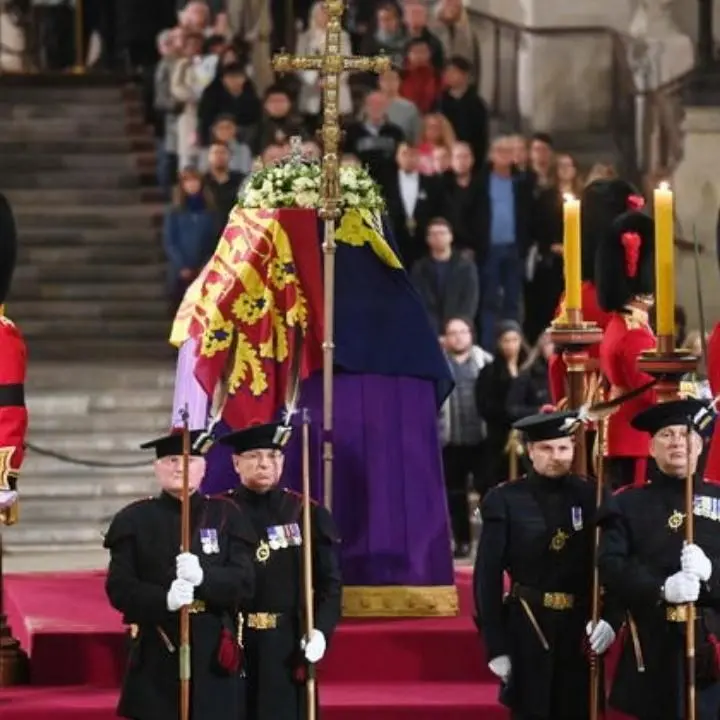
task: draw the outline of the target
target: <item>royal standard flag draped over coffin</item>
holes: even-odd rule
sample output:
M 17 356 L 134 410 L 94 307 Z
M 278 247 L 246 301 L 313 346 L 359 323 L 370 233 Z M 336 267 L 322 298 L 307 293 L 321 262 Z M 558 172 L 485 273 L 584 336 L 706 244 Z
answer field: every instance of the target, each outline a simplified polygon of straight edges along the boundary
M 314 210 L 291 208 L 268 210 L 234 208 L 213 257 L 189 289 L 175 319 L 170 342 L 179 348 L 191 337 L 196 343 L 195 377 L 211 398 L 221 380 L 227 384 L 228 397 L 222 417 L 232 428 L 272 420 L 284 401 L 296 343 L 302 342 L 300 371 L 302 380 L 322 366 L 323 317 L 322 254 L 323 223 Z M 415 376 L 436 380 L 439 400 L 447 394 L 451 385 L 445 362 L 425 316 L 425 312 L 393 248 L 386 223 L 378 210 L 347 208 L 336 226 L 335 365 L 349 372 Z

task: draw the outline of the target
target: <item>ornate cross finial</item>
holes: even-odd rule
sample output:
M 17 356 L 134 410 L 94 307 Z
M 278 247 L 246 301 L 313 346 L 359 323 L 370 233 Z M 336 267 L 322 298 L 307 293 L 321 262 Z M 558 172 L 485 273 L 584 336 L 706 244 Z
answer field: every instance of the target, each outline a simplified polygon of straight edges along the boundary
M 355 71 L 380 73 L 390 69 L 390 60 L 386 57 L 368 57 L 346 56 L 342 54 L 342 30 L 341 23 L 345 7 L 345 0 L 325 0 L 325 9 L 328 17 L 325 40 L 325 50 L 322 55 L 311 57 L 296 56 L 286 53 L 277 54 L 273 60 L 273 68 L 279 73 L 307 70 L 313 70 L 318 72 L 322 81 L 323 95 L 323 120 L 321 132 L 323 147 L 321 197 L 321 215 L 326 218 L 338 217 L 340 203 L 339 160 L 341 132 L 339 101 L 340 79 L 342 73 Z

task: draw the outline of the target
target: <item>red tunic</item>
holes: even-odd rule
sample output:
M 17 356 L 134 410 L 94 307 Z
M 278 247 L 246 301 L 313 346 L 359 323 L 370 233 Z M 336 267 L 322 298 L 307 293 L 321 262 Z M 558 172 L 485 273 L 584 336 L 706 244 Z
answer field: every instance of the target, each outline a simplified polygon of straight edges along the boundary
M 28 415 L 24 400 L 24 387 L 26 379 L 27 361 L 27 352 L 25 342 L 18 328 L 8 319 L 0 314 L 0 489 L 15 489 L 24 456 L 24 446 L 28 423 Z M 13 507 L 9 509 L 7 517 L 0 516 L 7 524 L 14 522 Z
M 713 396 L 720 394 L 720 323 L 717 323 L 708 341 L 708 378 Z M 716 421 L 705 467 L 705 477 L 712 482 L 720 482 L 720 422 Z
M 610 319 L 610 315 L 601 309 L 598 303 L 594 282 L 587 280 L 582 283 L 581 292 L 583 319 L 587 322 L 594 322 L 604 331 Z M 549 360 L 549 388 L 553 404 L 556 405 L 567 396 L 567 368 L 561 353 L 555 353 Z M 599 361 L 599 344 L 589 347 L 589 355 L 592 360 Z M 565 310 L 564 304 L 565 297 L 563 293 L 554 318 L 562 316 Z
M 640 371 L 636 363 L 641 353 L 656 348 L 656 338 L 648 323 L 647 314 L 634 308 L 630 314 L 612 313 L 599 348 L 601 371 L 610 385 L 610 400 L 653 380 L 652 376 Z M 608 418 L 605 455 L 609 457 L 647 459 L 650 439 L 649 434 L 632 429 L 630 422 L 636 414 L 656 403 L 655 391 L 651 389 L 623 404 Z

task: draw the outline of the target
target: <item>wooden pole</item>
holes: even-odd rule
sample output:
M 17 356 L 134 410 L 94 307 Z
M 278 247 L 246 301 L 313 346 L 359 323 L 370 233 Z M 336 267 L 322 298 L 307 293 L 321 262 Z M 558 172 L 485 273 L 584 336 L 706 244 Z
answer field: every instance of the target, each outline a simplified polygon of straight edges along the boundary
M 686 720 L 696 720 L 696 709 L 695 705 L 696 693 L 695 607 L 695 603 L 687 603 L 686 633 L 686 716 Z M 692 426 L 688 424 L 686 441 L 687 463 L 685 490 L 685 506 L 686 510 L 685 525 L 685 542 L 691 545 L 694 541 L 694 484 L 691 463 Z
M 333 498 L 333 402 L 334 352 L 334 303 L 335 281 L 335 261 L 336 245 L 335 241 L 336 221 L 336 214 L 332 210 L 324 214 L 325 223 L 323 248 L 324 262 L 324 312 L 323 370 L 323 498 L 325 507 L 331 511 Z
M 83 16 L 84 8 L 84 0 L 75 0 L 74 19 L 75 49 L 75 65 L 72 71 L 77 74 L 83 74 L 86 69 L 85 65 L 86 53 L 84 37 L 84 20 Z
M 190 637 L 190 615 L 188 605 L 180 608 L 180 637 L 179 666 L 180 688 L 180 720 L 190 720 L 190 692 L 191 670 Z M 182 448 L 183 478 L 181 501 L 181 552 L 186 553 L 190 551 L 190 538 L 191 534 L 190 521 L 189 464 L 190 460 L 191 442 L 189 427 L 189 414 L 186 407 L 182 414 L 183 426 Z
M 314 627 L 313 554 L 311 512 L 310 453 L 309 416 L 306 409 L 303 413 L 302 436 L 302 466 L 303 522 L 303 585 L 305 616 L 305 636 L 309 639 Z M 317 692 L 314 663 L 308 663 L 308 671 L 306 684 L 307 702 L 307 720 L 315 720 L 317 704 L 316 698 Z
M 598 560 L 600 537 L 600 528 L 597 522 L 594 530 L 593 553 L 593 575 L 591 616 L 592 628 L 596 627 L 600 620 L 600 598 L 601 590 L 599 576 Z M 591 654 L 589 699 L 590 703 L 590 720 L 597 720 L 600 709 L 600 659 Z M 604 455 L 602 450 L 604 446 L 606 427 L 606 419 L 601 419 L 598 424 L 597 435 L 597 440 L 599 451 L 597 467 L 596 494 L 596 509 L 600 508 L 603 499 L 604 479 Z

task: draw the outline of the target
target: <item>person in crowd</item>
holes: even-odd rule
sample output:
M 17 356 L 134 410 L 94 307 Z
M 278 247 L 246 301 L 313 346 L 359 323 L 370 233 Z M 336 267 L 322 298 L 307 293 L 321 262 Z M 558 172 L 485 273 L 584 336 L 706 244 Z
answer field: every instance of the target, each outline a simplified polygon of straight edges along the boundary
M 262 116 L 262 106 L 252 82 L 247 76 L 245 69 L 240 63 L 223 66 L 221 73 L 221 83 L 208 86 L 202 94 L 197 110 L 198 122 L 198 133 L 200 142 L 206 146 L 209 142 L 212 125 L 219 116 L 228 115 L 233 117 L 239 129 L 237 140 L 244 141 L 252 137 L 253 129 Z
M 444 89 L 435 107 L 436 110 L 449 120 L 457 140 L 469 143 L 476 159 L 483 159 L 488 155 L 489 115 L 485 102 L 478 96 L 477 91 L 471 84 L 471 76 L 472 68 L 468 60 L 461 56 L 450 57 L 444 72 Z
M 591 168 L 585 179 L 585 186 L 589 185 L 597 180 L 612 180 L 617 179 L 618 175 L 614 166 L 607 163 L 595 163 Z
M 198 103 L 203 92 L 205 79 L 202 72 L 202 63 L 203 37 L 200 33 L 188 32 L 184 37 L 182 55 L 173 65 L 170 87 L 172 99 L 183 109 L 178 113 L 177 128 L 178 154 L 178 164 L 181 169 L 190 166 L 195 162 L 197 152 Z
M 432 174 L 442 177 L 448 173 L 452 172 L 452 154 L 450 150 L 444 146 L 435 146 L 432 151 Z
M 234 173 L 245 175 L 249 174 L 252 166 L 253 155 L 248 144 L 237 140 L 239 130 L 234 117 L 230 115 L 219 115 L 211 127 L 211 146 L 219 144 L 224 145 L 228 151 L 229 159 L 228 169 Z M 203 152 L 200 156 L 198 163 L 198 169 L 202 172 L 206 172 L 208 168 L 209 153 L 209 147 L 207 152 Z
M 482 214 L 482 184 L 475 169 L 475 159 L 469 144 L 458 142 L 451 147 L 451 170 L 442 177 L 444 215 L 452 226 L 457 245 L 469 258 L 477 249 L 478 230 L 481 224 Z
M 426 41 L 419 39 L 413 39 L 407 44 L 406 57 L 400 91 L 401 96 L 412 102 L 423 115 L 434 108 L 441 92 L 441 82 L 439 74 L 432 63 L 431 52 L 430 48 Z
M 474 263 L 452 249 L 453 241 L 452 229 L 448 222 L 441 218 L 433 218 L 427 225 L 427 243 L 429 254 L 416 262 L 412 268 L 411 279 L 422 299 L 434 329 L 440 336 L 448 319 L 455 317 L 475 317 L 479 300 L 479 289 L 477 273 Z
M 480 222 L 474 226 L 473 247 L 481 277 L 481 285 L 483 289 L 481 326 L 484 347 L 491 346 L 497 319 L 519 319 L 524 263 L 531 241 L 532 199 L 528 192 L 528 187 L 513 171 L 513 149 L 505 136 L 494 141 L 490 155 L 490 164 L 483 174 L 480 198 Z
M 168 261 L 168 275 L 170 300 L 173 312 L 179 307 L 186 290 L 212 255 L 214 251 L 220 227 L 212 193 L 204 183 L 202 175 L 196 169 L 186 169 L 180 173 L 179 182 L 175 189 L 172 206 L 166 212 L 163 231 L 163 244 Z
M 312 4 L 309 16 L 309 21 L 307 30 L 298 36 L 296 51 L 297 56 L 313 56 L 322 55 L 325 51 L 325 38 L 327 23 L 327 15 L 323 2 L 318 1 Z M 312 126 L 316 126 L 321 112 L 322 94 L 322 82 L 317 70 L 304 70 L 299 72 L 300 86 L 300 92 L 298 102 L 299 111 L 308 119 Z M 339 93 L 339 109 L 342 116 L 350 116 L 353 110 L 351 93 L 347 74 L 343 73 L 340 78 Z M 343 30 L 341 37 L 340 53 L 344 55 L 349 55 L 351 50 L 350 36 Z
M 720 485 L 705 481 L 696 471 L 703 444 L 692 418 L 706 406 L 698 400 L 677 400 L 647 407 L 632 417 L 632 429 L 651 438 L 649 450 L 654 462 L 649 465 L 649 482 L 641 487 L 629 488 L 609 499 L 601 510 L 601 535 L 598 562 L 600 580 L 607 594 L 613 596 L 628 613 L 630 632 L 626 632 L 610 695 L 610 706 L 639 720 L 677 720 L 690 717 L 686 710 L 687 697 L 685 627 L 689 603 L 695 603 L 695 654 L 694 658 L 695 716 L 698 720 L 714 720 L 720 713 L 720 669 L 717 638 L 720 634 L 720 535 L 717 531 L 717 508 L 720 503 Z M 694 507 L 694 539 L 689 543 L 685 541 L 686 505 L 685 488 L 689 471 L 693 485 Z
M 439 149 L 444 149 L 447 153 L 448 161 L 456 140 L 454 132 L 450 123 L 441 113 L 430 113 L 422 117 L 420 137 L 418 147 L 420 166 L 420 171 L 426 175 L 438 174 L 435 152 Z M 441 172 L 449 171 L 449 161 L 446 168 Z
M 500 321 L 497 330 L 497 341 L 493 344 L 494 358 L 492 362 L 484 367 L 479 374 L 475 389 L 478 412 L 487 425 L 487 434 L 482 478 L 478 480 L 479 490 L 481 494 L 510 477 L 510 467 L 508 451 L 508 444 L 512 421 L 508 414 L 508 397 L 513 385 L 517 379 L 521 368 L 527 360 L 528 354 L 519 322 L 511 320 Z
M 0 192 L 0 345 L 2 349 L 0 356 L 0 446 L 3 450 L 0 465 L 0 526 L 16 524 L 19 516 L 18 500 L 19 492 L 18 481 L 25 454 L 25 440 L 28 428 L 28 413 L 25 400 L 25 389 L 28 357 L 27 346 L 20 330 L 5 314 L 5 303 L 9 294 L 16 264 L 18 247 L 17 228 L 10 203 L 4 195 Z
M 259 154 L 268 144 L 287 144 L 292 136 L 305 136 L 306 131 L 302 117 L 294 111 L 288 92 L 280 85 L 276 84 L 269 87 L 266 91 L 263 103 L 263 112 L 255 133 L 255 140 L 253 148 L 255 154 Z
M 599 349 L 600 370 L 610 384 L 610 397 L 616 397 L 652 382 L 653 378 L 638 367 L 638 358 L 644 351 L 655 350 L 656 338 L 649 324 L 648 312 L 653 302 L 655 280 L 654 257 L 654 221 L 641 211 L 632 210 L 614 220 L 608 240 L 598 245 L 596 263 L 596 287 L 600 308 L 610 315 Z M 632 421 L 635 415 L 655 403 L 655 393 L 652 387 L 625 403 L 607 419 L 605 473 L 609 485 L 615 488 L 646 481 L 646 462 L 649 450 L 649 438 L 646 432 L 640 431 Z
M 432 63 L 435 69 L 438 73 L 442 71 L 444 64 L 444 54 L 442 44 L 437 36 L 428 28 L 428 9 L 422 2 L 405 2 L 402 7 L 404 24 L 406 30 L 408 43 L 414 40 L 422 40 L 427 44 L 430 50 Z
M 475 385 L 480 371 L 492 361 L 492 356 L 474 343 L 474 326 L 472 318 L 452 317 L 445 324 L 443 345 L 455 382 L 455 387 L 441 409 L 440 423 L 443 446 L 443 466 L 448 498 L 448 508 L 454 543 L 454 554 L 457 559 L 469 557 L 471 544 L 470 512 L 468 496 L 468 480 L 471 476 L 476 484 L 483 473 L 483 443 L 486 433 L 486 427 L 476 408 Z
M 374 31 L 366 35 L 361 42 L 360 55 L 373 56 L 383 54 L 389 57 L 392 64 L 398 66 L 402 66 L 404 61 L 407 38 L 398 7 L 394 2 L 384 2 L 377 7 Z
M 471 25 L 463 0 L 440 0 L 436 7 L 436 13 L 435 22 L 431 28 L 441 42 L 445 58 L 462 57 L 469 63 L 471 83 L 478 89 L 481 79 L 481 58 L 479 40 Z
M 574 412 L 535 414 L 516 422 L 513 427 L 524 435 L 527 455 L 532 467 L 525 478 L 497 486 L 483 497 L 481 508 L 483 524 L 473 577 L 476 605 L 489 667 L 502 683 L 501 700 L 518 720 L 555 720 L 589 718 L 590 665 L 611 647 L 624 616 L 607 605 L 597 623 L 592 622 L 590 595 L 594 565 L 594 543 L 597 515 L 595 483 L 571 473 L 575 447 L 573 431 Z M 510 574 L 512 584 L 506 597 L 504 573 Z
M 408 143 L 413 144 L 417 143 L 421 133 L 421 115 L 414 103 L 400 95 L 401 78 L 400 71 L 394 67 L 379 75 L 379 89 L 386 99 L 388 104 L 387 111 L 388 120 L 401 129 Z
M 243 174 L 235 172 L 230 169 L 230 161 L 231 157 L 229 148 L 225 144 L 215 141 L 210 147 L 207 154 L 207 166 L 203 180 L 204 184 L 212 198 L 212 205 L 217 213 L 218 227 L 223 227 L 226 223 L 232 210 L 236 203 L 239 190 L 244 178 Z
M 536 133 L 531 137 L 529 153 L 530 167 L 534 175 L 534 184 L 538 190 L 551 186 L 555 178 L 554 169 L 554 146 L 552 138 L 548 133 Z
M 259 539 L 255 552 L 257 590 L 243 618 L 247 681 L 247 717 L 255 720 L 306 719 L 306 695 L 304 691 L 309 668 L 323 658 L 341 616 L 342 588 L 338 551 L 339 536 L 332 516 L 324 507 L 313 503 L 310 510 L 312 528 L 314 627 L 308 634 L 302 622 L 305 599 L 302 570 L 304 537 L 302 496 L 279 488 L 284 462 L 283 448 L 288 440 L 289 427 L 276 424 L 249 427 L 222 437 L 219 441 L 232 449 L 234 468 L 241 484 L 226 496 L 249 515 Z
M 405 140 L 401 129 L 390 122 L 387 117 L 388 101 L 382 93 L 375 91 L 366 96 L 361 120 L 347 126 L 344 141 L 344 151 L 357 156 L 376 181 L 383 183 L 397 170 L 395 158 L 398 146 Z
M 244 683 L 238 624 L 238 609 L 249 607 L 255 592 L 255 573 L 251 556 L 258 538 L 249 517 L 228 500 L 206 498 L 198 490 L 205 471 L 205 460 L 196 449 L 190 449 L 189 474 L 191 529 L 191 548 L 178 554 L 181 538 L 181 502 L 183 483 L 183 432 L 175 432 L 142 445 L 142 449 L 155 449 L 155 475 L 162 492 L 157 496 L 132 503 L 115 515 L 105 536 L 104 547 L 111 552 L 105 588 L 109 601 L 130 627 L 130 654 L 117 711 L 119 716 L 136 720 L 174 720 L 179 717 L 180 689 L 178 658 L 181 643 L 179 613 L 185 607 L 190 612 L 192 641 L 191 674 L 192 679 L 191 716 L 231 720 L 248 717 L 240 703 Z M 191 443 L 198 439 L 200 431 L 191 432 Z
M 516 172 L 523 174 L 532 174 L 529 165 L 529 148 L 527 139 L 522 135 L 516 134 L 508 136 L 509 141 L 513 147 L 513 162 Z
M 517 378 L 510 388 L 507 398 L 507 413 L 510 419 L 514 422 L 530 415 L 539 413 L 543 407 L 551 405 L 548 371 L 548 363 L 554 352 L 555 348 L 550 333 L 545 332 L 538 339 L 527 359 L 521 368 Z
M 553 182 L 546 187 L 540 188 L 533 204 L 533 244 L 526 263 L 524 330 L 529 342 L 534 342 L 548 326 L 554 317 L 564 287 L 563 238 L 563 202 L 567 194 L 580 198 L 582 187 L 574 160 L 569 154 L 559 154 L 556 161 Z
M 425 243 L 429 221 L 440 215 L 442 208 L 441 188 L 438 179 L 420 174 L 417 149 L 406 143 L 402 143 L 398 148 L 396 159 L 398 169 L 396 173 L 386 184 L 387 209 L 393 227 L 395 239 L 405 268 L 410 272 L 415 262 L 426 252 Z

